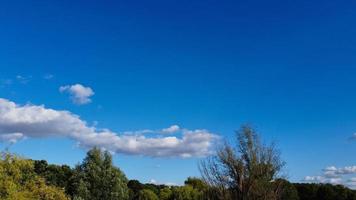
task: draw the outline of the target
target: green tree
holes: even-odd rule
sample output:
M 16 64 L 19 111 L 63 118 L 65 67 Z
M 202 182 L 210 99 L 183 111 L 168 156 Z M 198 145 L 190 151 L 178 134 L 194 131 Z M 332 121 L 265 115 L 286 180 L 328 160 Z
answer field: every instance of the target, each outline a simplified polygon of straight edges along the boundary
M 174 200 L 197 200 L 201 199 L 201 194 L 191 186 L 190 185 L 186 185 L 184 186 L 178 187 L 174 187 L 172 192 L 172 196 Z
M 159 199 L 162 200 L 170 200 L 172 197 L 172 191 L 169 187 L 165 187 L 160 190 Z
M 317 197 L 318 199 L 329 200 L 333 200 L 344 199 L 336 190 L 336 186 L 334 186 L 330 184 L 326 184 L 324 185 L 320 185 L 317 193 Z
M 0 160 L 0 199 L 7 200 L 66 200 L 67 198 L 63 190 L 53 186 L 46 185 L 45 180 L 37 175 L 34 169 L 34 165 L 33 161 L 20 158 L 14 155 L 7 153 L 3 153 Z
M 74 174 L 73 179 L 72 187 L 74 188 L 73 196 L 77 198 L 81 198 L 85 200 L 116 200 L 118 199 L 123 200 L 128 199 L 128 195 L 127 180 L 123 172 L 118 168 L 113 165 L 112 161 L 112 157 L 107 151 L 103 152 L 98 148 L 93 148 L 88 152 L 86 157 L 82 163 L 76 167 Z
M 139 192 L 138 199 L 141 200 L 158 200 L 158 196 L 152 191 L 148 189 L 144 189 L 140 191 Z
M 66 193 L 70 193 L 70 182 L 71 178 L 73 175 L 73 171 L 69 166 L 65 165 L 60 165 L 48 164 L 47 161 L 43 160 L 35 160 L 34 163 L 34 169 L 37 174 L 45 178 L 47 184 L 56 186 L 57 187 L 66 189 Z
M 163 186 L 159 185 L 158 185 L 150 183 L 145 183 L 147 184 L 143 184 L 143 189 L 147 189 L 153 192 L 157 195 L 159 195 L 160 188 Z
M 298 192 L 296 188 L 293 184 L 288 181 L 284 179 L 279 179 L 275 181 L 275 184 L 277 184 L 277 186 L 283 187 L 282 188 L 280 196 L 280 199 L 283 200 L 299 200 L 299 197 Z
M 137 180 L 131 180 L 129 181 L 128 181 L 127 185 L 129 189 L 129 199 L 132 200 L 136 200 L 138 199 L 139 191 L 143 189 L 143 184 L 142 184 Z
M 317 184 L 294 184 L 298 192 L 298 197 L 299 195 L 300 200 L 316 200 L 317 198 L 317 194 L 319 187 L 319 185 Z
M 199 191 L 203 191 L 207 189 L 208 187 L 207 185 L 202 179 L 194 177 L 188 177 L 186 181 L 185 180 L 185 185 L 189 185 L 193 187 L 195 189 Z

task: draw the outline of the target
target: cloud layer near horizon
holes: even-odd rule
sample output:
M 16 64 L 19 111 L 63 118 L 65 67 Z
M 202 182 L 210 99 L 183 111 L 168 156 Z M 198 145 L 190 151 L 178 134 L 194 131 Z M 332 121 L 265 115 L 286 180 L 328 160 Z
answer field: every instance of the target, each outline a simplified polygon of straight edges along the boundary
M 80 146 L 89 148 L 95 146 L 97 146 L 116 153 L 120 153 L 132 155 L 139 155 L 155 157 L 201 157 L 209 155 L 212 147 L 218 136 L 206 130 L 202 129 L 193 130 L 183 129 L 176 125 L 159 130 L 128 131 L 121 134 L 113 132 L 108 129 L 100 129 L 89 125 L 77 115 L 65 110 L 57 110 L 46 108 L 42 105 L 19 105 L 6 99 L 0 98 L 0 141 L 7 141 L 13 143 L 25 138 L 56 137 L 64 137 L 72 139 L 78 142 Z M 180 133 L 180 137 L 163 135 L 164 134 Z M 144 133 L 154 133 L 148 138 Z
M 347 166 L 339 168 L 338 168 L 334 166 L 330 166 L 323 169 L 323 175 L 319 176 L 307 176 L 302 180 L 306 182 L 319 183 L 342 184 L 351 188 L 355 188 L 356 186 L 356 178 L 354 177 L 348 177 L 356 174 L 356 166 Z

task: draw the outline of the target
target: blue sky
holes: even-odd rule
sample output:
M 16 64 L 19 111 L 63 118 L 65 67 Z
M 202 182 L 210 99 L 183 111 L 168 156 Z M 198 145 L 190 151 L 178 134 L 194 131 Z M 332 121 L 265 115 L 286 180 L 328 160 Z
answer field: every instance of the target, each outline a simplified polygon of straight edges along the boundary
M 246 2 L 226 1 L 40 1 L 14 1 L 0 2 L 0 97 L 21 106 L 28 105 L 45 105 L 46 109 L 66 110 L 77 115 L 90 126 L 109 129 L 115 133 L 148 129 L 157 131 L 175 124 L 186 130 L 203 130 L 233 141 L 234 131 L 243 123 L 253 124 L 266 141 L 276 141 L 287 164 L 285 171 L 292 181 L 301 181 L 306 176 L 319 176 L 327 179 L 322 169 L 335 165 L 341 172 L 344 167 L 356 166 L 353 159 L 356 149 L 356 141 L 350 140 L 356 130 L 356 96 L 354 92 L 356 88 L 356 28 L 354 24 L 356 17 L 354 1 L 252 1 Z M 128 177 L 147 182 L 153 179 L 161 183 L 182 183 L 187 176 L 198 176 L 197 162 L 201 158 L 157 157 L 120 153 L 115 155 L 115 163 L 123 169 Z M 47 136 L 38 138 L 28 138 L 11 145 L 10 150 L 33 159 L 46 159 L 54 163 L 65 163 L 72 166 L 81 161 L 86 151 L 77 146 L 75 140 L 59 136 Z M 92 101 L 81 105 L 72 102 L 70 91 L 58 91 L 61 86 L 69 86 L 80 84 L 91 89 L 95 94 L 88 97 Z M 181 138 L 182 134 L 176 133 L 172 137 Z

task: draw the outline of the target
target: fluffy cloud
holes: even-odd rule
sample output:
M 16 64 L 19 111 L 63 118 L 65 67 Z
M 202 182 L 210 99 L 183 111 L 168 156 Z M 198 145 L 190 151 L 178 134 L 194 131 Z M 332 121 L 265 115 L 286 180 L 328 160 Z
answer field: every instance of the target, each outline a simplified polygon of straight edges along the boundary
M 61 93 L 66 92 L 70 94 L 72 99 L 73 103 L 80 105 L 87 104 L 91 102 L 91 101 L 90 97 L 94 95 L 94 91 L 89 87 L 86 87 L 80 84 L 76 84 L 72 85 L 61 86 L 59 89 L 59 90 Z
M 207 130 L 202 129 L 194 130 L 181 129 L 179 128 L 181 136 L 177 137 L 172 136 L 162 137 L 159 131 L 149 137 L 137 131 L 126 132 L 123 134 L 119 134 L 106 129 L 99 129 L 93 126 L 90 126 L 77 115 L 65 110 L 57 110 L 45 108 L 43 105 L 20 105 L 5 99 L 0 99 L 0 140 L 5 141 L 15 142 L 26 137 L 30 138 L 49 137 L 64 137 L 72 139 L 78 142 L 80 146 L 89 148 L 94 146 L 98 146 L 113 152 L 134 155 L 141 155 L 155 157 L 201 157 L 211 154 L 211 148 L 219 136 L 211 133 Z M 161 130 L 173 130 L 176 125 Z M 146 130 L 149 132 L 155 132 L 151 130 Z
M 167 128 L 161 129 L 163 130 L 161 131 L 164 135 L 165 133 L 169 134 L 177 132 L 181 129 L 180 128 L 178 125 L 173 125 Z
M 356 166 L 348 166 L 340 168 L 336 168 L 335 166 L 331 166 L 324 169 L 324 174 L 325 174 L 329 175 L 334 176 L 332 175 L 337 176 L 351 174 L 356 174 Z

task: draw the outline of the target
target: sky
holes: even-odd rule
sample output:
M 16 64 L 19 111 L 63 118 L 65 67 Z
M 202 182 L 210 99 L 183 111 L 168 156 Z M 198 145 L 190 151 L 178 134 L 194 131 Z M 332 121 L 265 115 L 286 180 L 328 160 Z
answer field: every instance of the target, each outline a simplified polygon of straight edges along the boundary
M 356 143 L 356 93 L 356 25 L 356 2 L 351 0 L 341 1 L 276 1 L 197 1 L 90 1 L 23 1 L 13 0 L 0 2 L 0 132 L 1 148 L 34 159 L 45 159 L 52 163 L 74 166 L 83 159 L 88 148 L 96 145 L 113 152 L 115 165 L 119 166 L 129 178 L 147 182 L 171 184 L 182 184 L 188 176 L 199 176 L 198 163 L 213 152 L 215 145 L 224 140 L 234 142 L 235 132 L 244 123 L 252 124 L 266 142 L 276 142 L 286 163 L 284 172 L 292 182 L 308 182 L 341 183 L 353 188 L 356 184 L 356 165 L 355 161 Z

